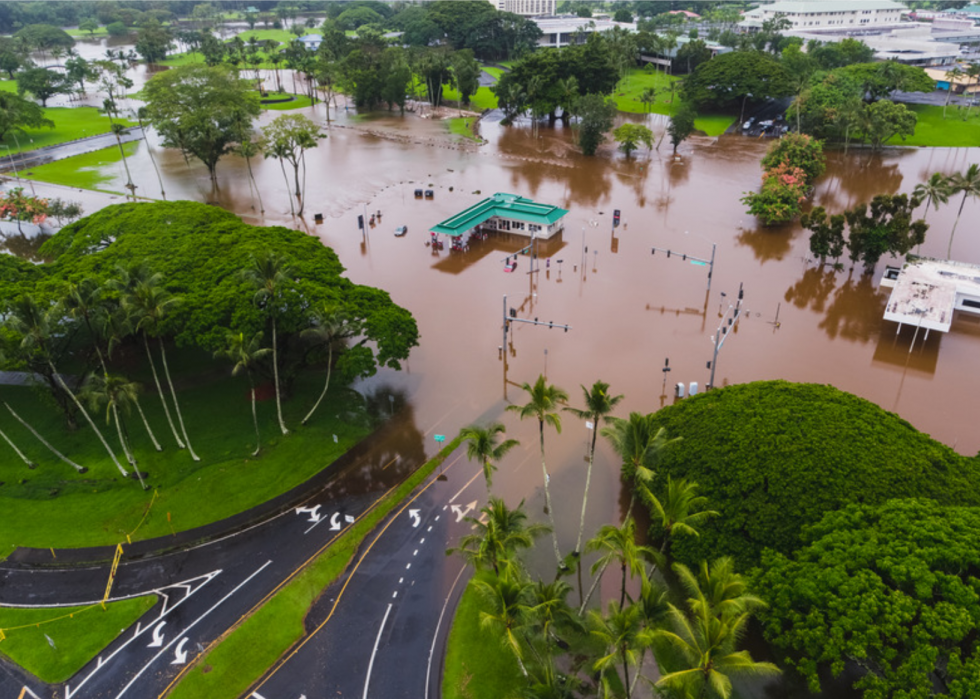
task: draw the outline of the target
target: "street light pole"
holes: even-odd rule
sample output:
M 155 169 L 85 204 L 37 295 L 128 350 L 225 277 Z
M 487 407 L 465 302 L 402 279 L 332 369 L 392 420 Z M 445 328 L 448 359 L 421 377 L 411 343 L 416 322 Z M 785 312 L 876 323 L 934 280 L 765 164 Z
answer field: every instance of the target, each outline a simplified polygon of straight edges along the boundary
M 707 390 L 714 388 L 715 373 L 718 355 L 728 337 L 729 329 L 733 327 L 740 317 L 741 311 L 741 306 L 744 293 L 741 282 L 735 306 L 729 305 L 715 334 L 713 357 L 710 363 L 710 369 L 711 371 Z M 727 325 L 725 319 L 731 310 L 735 311 L 728 320 Z

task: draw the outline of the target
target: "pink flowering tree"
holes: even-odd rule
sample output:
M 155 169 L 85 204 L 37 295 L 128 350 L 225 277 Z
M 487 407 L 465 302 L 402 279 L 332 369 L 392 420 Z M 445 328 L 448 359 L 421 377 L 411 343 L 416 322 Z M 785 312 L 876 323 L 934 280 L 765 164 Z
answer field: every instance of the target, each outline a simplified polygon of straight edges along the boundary
M 29 222 L 39 226 L 47 220 L 49 209 L 49 203 L 47 199 L 26 195 L 21 187 L 17 187 L 5 192 L 0 192 L 0 220 L 17 221 L 18 231 L 22 232 L 21 227 L 22 222 Z

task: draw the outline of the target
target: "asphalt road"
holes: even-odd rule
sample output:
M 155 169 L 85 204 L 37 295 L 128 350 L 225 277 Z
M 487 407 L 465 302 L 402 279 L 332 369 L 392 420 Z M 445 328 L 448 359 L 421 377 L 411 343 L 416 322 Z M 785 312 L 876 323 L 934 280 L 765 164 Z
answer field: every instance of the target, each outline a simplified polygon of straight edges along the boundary
M 47 686 L 8 663 L 0 661 L 0 699 L 147 698 L 160 696 L 183 669 L 227 629 L 246 615 L 361 516 L 393 485 L 420 465 L 421 458 L 370 452 L 302 505 L 249 530 L 183 552 L 121 565 L 113 589 L 113 599 L 154 592 L 162 601 L 63 686 Z M 388 613 L 381 658 L 400 657 L 395 667 L 387 660 L 374 660 L 376 687 L 405 684 L 401 666 L 427 667 L 435 624 L 451 591 L 461 564 L 446 565 L 444 550 L 467 525 L 458 524 L 449 500 L 456 492 L 468 511 L 481 508 L 485 492 L 479 470 L 455 452 L 444 465 L 445 479 L 431 478 L 417 490 L 417 499 L 392 513 L 365 543 L 366 556 L 337 588 L 329 590 L 310 618 L 316 632 L 286 662 L 289 671 L 272 673 L 271 680 L 282 683 L 289 674 L 292 687 L 318 687 L 332 681 L 355 684 L 370 659 L 380 620 Z M 100 600 L 106 587 L 106 568 L 36 570 L 0 567 L 0 604 L 36 606 L 82 604 Z M 331 663 L 302 666 L 295 659 L 316 652 L 329 654 Z M 314 689 L 282 694 L 271 684 L 257 696 L 318 696 Z M 451 569 L 454 580 L 432 580 L 432 576 Z M 425 643 L 418 641 L 417 632 L 431 635 Z M 372 696 L 403 696 L 380 691 Z M 413 675 L 414 687 L 425 679 Z M 423 696 L 415 690 L 405 696 Z
M 106 133 L 37 149 L 18 153 L 12 155 L 6 154 L 0 157 L 0 172 L 13 172 L 27 169 L 58 160 L 110 147 L 116 146 L 118 142 L 114 134 Z M 143 130 L 139 127 L 130 127 L 120 137 L 120 142 L 125 143 L 143 138 Z

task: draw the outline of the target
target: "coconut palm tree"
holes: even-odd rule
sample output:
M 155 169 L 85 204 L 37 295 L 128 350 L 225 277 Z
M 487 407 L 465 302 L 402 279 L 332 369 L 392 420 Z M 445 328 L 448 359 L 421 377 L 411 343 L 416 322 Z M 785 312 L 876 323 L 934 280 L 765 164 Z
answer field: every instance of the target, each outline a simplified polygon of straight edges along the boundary
M 671 444 L 677 442 L 680 438 L 668 439 L 664 427 L 654 429 L 653 414 L 645 415 L 633 411 L 628 419 L 612 418 L 609 425 L 601 430 L 601 434 L 608 440 L 622 460 L 621 473 L 622 479 L 630 484 L 631 496 L 630 502 L 624 517 L 624 521 L 630 517 L 635 500 L 637 487 L 642 484 L 648 485 L 654 476 L 654 467 L 658 462 L 662 451 Z
M 523 509 L 523 501 L 513 510 L 509 509 L 502 499 L 491 496 L 487 505 L 481 509 L 481 518 L 468 517 L 464 519 L 471 523 L 474 532 L 461 538 L 458 547 L 447 550 L 447 554 L 459 553 L 464 559 L 478 570 L 492 568 L 496 576 L 500 577 L 501 571 L 510 572 L 514 569 L 520 569 L 515 557 L 518 551 L 532 547 L 535 538 L 547 532 L 548 526 L 536 523 L 526 524 L 527 516 Z
M 483 599 L 485 604 L 479 615 L 481 629 L 498 636 L 503 646 L 507 648 L 514 654 L 523 675 L 527 677 L 528 673 L 524 660 L 526 642 L 522 643 L 527 622 L 531 588 L 529 583 L 519 576 L 507 574 L 497 578 L 490 582 L 479 579 L 474 580 L 474 586 Z
M 314 311 L 312 318 L 312 325 L 301 333 L 302 338 L 311 339 L 317 344 L 326 346 L 328 351 L 326 378 L 323 390 L 314 405 L 301 422 L 302 426 L 306 424 L 318 407 L 325 396 L 329 386 L 331 375 L 334 344 L 339 340 L 355 334 L 360 331 L 360 325 L 349 320 L 343 312 L 335 305 L 323 304 Z
M 581 512 L 579 530 L 575 550 L 576 554 L 581 551 L 581 546 L 584 529 L 585 516 L 592 469 L 594 461 L 595 449 L 600 420 L 609 421 L 608 416 L 619 402 L 623 399 L 623 395 L 613 396 L 609 393 L 609 384 L 597 380 L 590 389 L 586 389 L 584 385 L 581 386 L 585 405 L 584 409 L 569 407 L 564 409 L 579 418 L 592 422 L 592 435 L 589 453 L 589 459 Z
M 643 570 L 643 561 L 656 557 L 656 552 L 649 547 L 637 544 L 635 522 L 632 517 L 628 517 L 626 522 L 620 527 L 613 525 L 603 525 L 592 539 L 586 545 L 586 552 L 600 551 L 602 554 L 592 567 L 591 572 L 596 578 L 582 606 L 583 611 L 607 567 L 614 562 L 620 565 L 622 575 L 620 605 L 625 604 L 627 575 L 631 577 Z
M 122 465 L 89 414 L 58 372 L 48 348 L 48 343 L 53 327 L 63 316 L 60 304 L 56 304 L 46 310 L 41 309 L 32 296 L 26 295 L 13 302 L 7 320 L 8 327 L 22 336 L 21 346 L 25 349 L 37 348 L 51 372 L 55 382 L 76 406 L 100 441 L 111 459 L 123 476 L 129 476 L 128 472 Z
M 648 506 L 654 521 L 658 520 L 664 532 L 660 553 L 666 553 L 676 534 L 681 533 L 696 537 L 700 535 L 696 528 L 709 518 L 720 514 L 715 511 L 703 509 L 707 501 L 706 497 L 696 495 L 697 484 L 684 479 L 674 480 L 668 476 L 663 499 L 657 498 L 647 486 L 641 484 L 639 488 L 641 496 Z
M 936 172 L 925 182 L 920 183 L 913 189 L 913 201 L 915 206 L 921 203 L 925 203 L 926 207 L 923 217 L 923 221 L 927 215 L 928 211 L 930 205 L 937 210 L 940 204 L 947 204 L 952 192 L 949 179 L 940 173 Z
M 9 404 L 3 401 L 3 404 L 14 418 L 24 426 L 39 441 L 50 451 L 62 461 L 71 466 L 80 474 L 86 473 L 88 469 L 76 463 L 64 455 L 54 447 L 28 423 L 18 414 L 17 414 Z
M 636 605 L 623 606 L 611 600 L 604 616 L 599 610 L 592 610 L 589 615 L 590 635 L 605 647 L 605 654 L 594 661 L 593 670 L 601 674 L 603 685 L 609 690 L 611 675 L 619 677 L 617 667 L 622 667 L 623 673 L 622 686 L 628 699 L 632 696 L 632 685 L 629 673 L 630 667 L 638 667 L 642 656 L 641 651 L 645 646 L 640 608 Z
M 506 410 L 517 412 L 521 419 L 532 417 L 539 421 L 539 436 L 544 488 L 546 499 L 546 507 L 550 520 L 555 554 L 560 568 L 565 567 L 558 545 L 557 534 L 554 523 L 554 517 L 551 501 L 549 484 L 550 478 L 546 467 L 545 454 L 544 428 L 546 423 L 552 425 L 560 435 L 561 429 L 561 417 L 558 411 L 560 404 L 566 402 L 568 397 L 566 392 L 558 387 L 547 383 L 544 375 L 540 375 L 533 386 L 526 382 L 520 387 L 528 394 L 529 400 L 525 405 L 509 405 Z
M 161 174 L 152 149 L 147 142 L 147 152 L 149 156 L 160 186 L 162 200 L 167 201 L 164 185 Z M 136 116 L 140 129 L 146 139 L 146 126 L 143 124 L 146 117 L 146 106 L 141 106 L 136 111 Z
M 271 322 L 272 332 L 272 360 L 274 384 L 278 420 L 283 436 L 290 432 L 286 427 L 282 416 L 281 399 L 278 370 L 277 333 L 277 316 L 282 292 L 290 281 L 292 270 L 283 258 L 271 251 L 253 258 L 250 267 L 242 271 L 244 279 L 255 289 L 254 301 L 257 305 L 264 306 Z
M 956 66 L 945 73 L 945 77 L 949 84 L 946 97 L 943 108 L 943 117 L 945 120 L 947 107 L 953 92 L 953 87 L 957 79 L 964 75 L 964 71 L 957 66 Z
M 224 357 L 233 363 L 232 375 L 236 376 L 243 372 L 246 374 L 249 383 L 251 400 L 251 408 L 256 438 L 256 447 L 252 454 L 253 457 L 258 455 L 260 451 L 260 435 L 256 407 L 256 393 L 252 373 L 257 363 L 272 351 L 268 348 L 262 347 L 261 341 L 263 332 L 259 331 L 250 340 L 246 341 L 243 333 L 235 333 L 228 330 L 225 335 L 223 348 L 215 352 L 215 357 Z
M 952 196 L 961 192 L 963 196 L 951 234 L 947 254 L 947 259 L 951 258 L 951 252 L 954 234 L 967 198 L 972 196 L 980 198 L 980 165 L 973 162 L 964 173 L 955 173 L 949 177 L 949 184 Z
M 514 447 L 520 445 L 516 439 L 508 439 L 498 444 L 498 436 L 506 432 L 503 424 L 496 422 L 483 427 L 474 424 L 460 429 L 460 436 L 467 444 L 467 458 L 471 461 L 477 460 L 481 463 L 489 491 L 492 481 L 492 474 L 497 468 L 494 463 L 502 458 Z
M 549 583 L 539 580 L 532 584 L 528 612 L 531 627 L 545 641 L 549 657 L 551 653 L 552 639 L 560 646 L 568 647 L 556 634 L 556 629 L 581 629 L 581 621 L 579 617 L 569 605 L 566 599 L 572 587 L 564 581 L 559 579 Z
M 142 304 L 153 301 L 152 294 L 142 301 L 135 296 L 139 285 L 149 288 L 159 285 L 161 276 L 151 273 L 145 266 L 141 265 L 127 269 L 121 266 L 116 269 L 116 278 L 110 281 L 111 286 L 120 293 L 120 312 L 109 322 L 113 325 L 107 329 L 107 335 L 116 337 L 117 342 L 128 333 L 130 325 L 141 335 L 156 389 L 159 397 L 169 426 L 179 449 L 185 449 L 186 445 L 176 428 L 163 390 L 149 344 L 149 331 L 155 323 L 154 318 L 145 313 Z M 164 309 L 154 309 L 154 314 L 160 313 Z M 148 292 L 144 290 L 142 294 L 147 297 Z
M 656 89 L 651 87 L 646 89 L 640 94 L 639 99 L 644 106 L 647 113 L 649 113 L 651 107 L 656 101 Z
M 748 582 L 744 577 L 736 572 L 734 561 L 731 557 L 721 557 L 710 563 L 706 561 L 701 562 L 696 573 L 682 563 L 675 563 L 672 567 L 689 596 L 688 604 L 695 615 L 703 609 L 710 613 L 723 619 L 751 613 L 767 606 L 762 599 L 750 593 Z
M 98 409 L 102 404 L 106 404 L 106 424 L 114 422 L 121 447 L 130 465 L 136 474 L 143 489 L 147 489 L 128 438 L 128 433 L 119 414 L 121 409 L 128 409 L 135 399 L 140 387 L 137 383 L 129 381 L 122 377 L 105 374 L 101 376 L 95 375 L 90 376 L 83 390 L 83 395 L 89 402 L 93 410 Z
M 750 614 L 742 614 L 728 618 L 716 617 L 704 606 L 691 618 L 670 604 L 670 618 L 674 630 L 658 629 L 642 632 L 640 641 L 664 640 L 685 664 L 684 669 L 662 675 L 654 686 L 660 689 L 666 689 L 683 697 L 729 699 L 732 695 L 732 676 L 756 677 L 771 677 L 779 674 L 779 669 L 771 663 L 754 661 L 748 651 L 735 651 L 736 643 L 744 635 Z

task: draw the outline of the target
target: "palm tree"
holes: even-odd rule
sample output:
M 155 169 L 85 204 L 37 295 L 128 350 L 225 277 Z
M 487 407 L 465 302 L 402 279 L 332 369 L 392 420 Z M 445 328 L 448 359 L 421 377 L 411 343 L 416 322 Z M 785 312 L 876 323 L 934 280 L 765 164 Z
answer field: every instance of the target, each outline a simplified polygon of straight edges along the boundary
M 262 331 L 256 333 L 249 341 L 245 341 L 243 333 L 234 333 L 228 330 L 225 335 L 223 348 L 215 352 L 215 356 L 226 358 L 233 363 L 232 375 L 236 376 L 243 372 L 246 374 L 250 388 L 252 417 L 256 436 L 256 447 L 252 454 L 253 458 L 260 453 L 260 432 L 257 418 L 255 389 L 252 372 L 256 364 L 271 352 L 270 348 L 261 347 Z
M 557 411 L 560 404 L 566 402 L 568 397 L 563 389 L 547 383 L 544 375 L 540 375 L 533 387 L 526 382 L 522 384 L 522 389 L 529 395 L 529 402 L 522 406 L 516 405 L 509 405 L 506 410 L 518 412 L 521 419 L 532 417 L 539 421 L 539 436 L 544 488 L 546 499 L 546 507 L 550 520 L 555 554 L 560 568 L 565 568 L 558 545 L 557 534 L 555 530 L 553 509 L 551 503 L 549 484 L 550 477 L 547 470 L 545 456 L 544 428 L 546 423 L 551 424 L 560 435 L 561 429 L 561 416 Z
M 706 497 L 696 495 L 697 484 L 683 479 L 675 481 L 668 475 L 664 500 L 659 499 L 644 485 L 640 486 L 641 498 L 646 501 L 654 520 L 659 520 L 664 533 L 660 549 L 660 553 L 666 553 L 675 535 L 681 533 L 697 537 L 699 533 L 696 528 L 710 517 L 718 516 L 719 512 L 702 509 L 707 502 Z
M 779 669 L 771 663 L 754 661 L 748 651 L 735 651 L 735 645 L 744 634 L 750 615 L 742 614 L 728 618 L 719 618 L 703 607 L 691 620 L 680 610 L 670 604 L 670 617 L 674 630 L 655 629 L 640 634 L 643 641 L 663 640 L 669 644 L 684 662 L 685 669 L 665 674 L 655 683 L 655 687 L 670 690 L 680 696 L 701 699 L 712 697 L 728 699 L 732 696 L 732 676 L 769 677 L 779 674 Z
M 731 618 L 743 614 L 749 614 L 767 605 L 762 599 L 750 593 L 748 581 L 735 571 L 734 560 L 730 557 L 722 557 L 709 564 L 706 560 L 701 562 L 696 574 L 681 562 L 671 566 L 689 595 L 688 603 L 692 611 L 696 614 L 703 610 L 723 619 Z
M 53 326 L 62 316 L 60 304 L 56 304 L 44 312 L 31 295 L 24 295 L 12 304 L 7 321 L 9 327 L 22 336 L 21 346 L 26 349 L 37 348 L 48 366 L 56 383 L 75 405 L 87 422 L 123 476 L 130 475 L 122 465 L 98 428 L 75 394 L 69 388 L 55 366 L 48 348 L 48 342 Z
M 482 515 L 479 519 L 470 517 L 465 518 L 475 531 L 461 538 L 458 547 L 447 550 L 447 554 L 459 553 L 478 570 L 488 567 L 492 568 L 496 576 L 500 577 L 502 567 L 506 572 L 520 568 L 514 557 L 518 551 L 532 547 L 535 538 L 547 532 L 548 526 L 536 523 L 526 524 L 527 516 L 523 509 L 523 501 L 513 510 L 509 509 L 502 499 L 491 496 L 487 505 L 480 510 Z
M 973 62 L 965 70 L 966 75 L 974 79 L 975 84 L 980 85 L 980 63 Z M 971 100 L 970 106 L 968 108 L 968 112 L 972 110 L 974 100 Z
M 253 259 L 250 267 L 243 271 L 243 277 L 255 290 L 254 300 L 256 304 L 264 304 L 271 321 L 272 331 L 272 358 L 274 385 L 278 420 L 283 436 L 289 432 L 284 423 L 281 408 L 281 399 L 278 372 L 277 329 L 277 315 L 280 295 L 290 280 L 292 271 L 284 259 L 275 253 L 268 252 L 263 255 Z
M 640 608 L 636 605 L 625 606 L 611 600 L 606 616 L 598 610 L 592 610 L 589 615 L 590 635 L 602 644 L 607 653 L 593 662 L 593 670 L 602 674 L 602 683 L 608 688 L 610 681 L 607 674 L 611 673 L 618 676 L 617 665 L 623 668 L 623 686 L 627 699 L 632 696 L 632 685 L 629 674 L 629 668 L 638 666 L 642 657 L 641 650 L 644 646 Z
M 157 338 L 164 372 L 183 440 L 178 437 L 178 444 L 182 449 L 185 445 L 194 461 L 200 461 L 199 457 L 194 451 L 186 430 L 176 393 L 169 371 L 162 331 L 162 323 L 171 308 L 179 301 L 163 288 L 161 282 L 162 277 L 158 274 L 149 275 L 142 273 L 142 277 L 137 280 L 129 295 L 123 299 L 123 303 L 134 310 L 138 318 L 137 329 L 143 332 L 148 357 L 153 367 L 147 339 L 147 335 L 154 334 Z M 159 382 L 154 368 L 154 376 L 159 391 Z M 161 400 L 167 405 L 161 392 Z M 175 438 L 178 435 L 174 429 Z
M 106 407 L 106 423 L 114 422 L 121 447 L 130 465 L 135 472 L 144 490 L 147 489 L 128 438 L 128 433 L 119 415 L 120 409 L 129 407 L 133 403 L 140 388 L 138 384 L 129 381 L 122 377 L 105 374 L 101 377 L 97 375 L 90 376 L 84 388 L 84 395 L 89 401 L 92 408 L 97 409 L 104 403 Z
M 524 662 L 524 646 L 521 641 L 528 616 L 528 604 L 530 600 L 530 585 L 517 575 L 504 575 L 489 582 L 479 579 L 474 580 L 475 588 L 485 601 L 484 609 L 480 613 L 480 628 L 498 635 L 503 646 L 513 652 L 523 675 L 527 678 L 528 672 Z
M 608 422 L 608 416 L 619 402 L 623 399 L 623 395 L 613 396 L 609 394 L 609 384 L 597 380 L 589 390 L 581 385 L 585 406 L 584 410 L 570 407 L 564 409 L 582 419 L 592 422 L 592 435 L 589 453 L 589 461 L 581 511 L 579 531 L 575 549 L 576 554 L 580 553 L 583 534 L 587 500 L 589 490 L 597 437 L 599 429 L 599 420 L 604 419 Z
M 664 428 L 659 428 L 654 432 L 653 414 L 645 415 L 635 412 L 630 414 L 630 419 L 612 418 L 609 425 L 601 430 L 601 434 L 608 439 L 613 448 L 622 460 L 621 473 L 623 480 L 630 484 L 631 496 L 630 502 L 624 517 L 624 523 L 631 515 L 638 486 L 649 484 L 655 474 L 653 468 L 657 463 L 664 448 L 680 440 L 680 438 L 668 439 Z
M 949 84 L 946 98 L 944 102 L 943 113 L 943 118 L 946 119 L 946 110 L 951 96 L 953 92 L 953 87 L 957 79 L 964 75 L 964 71 L 957 66 L 955 67 L 945 73 L 945 77 Z
M 147 140 L 147 152 L 150 157 L 151 163 L 157 176 L 161 191 L 161 197 L 166 202 L 166 195 L 163 180 L 152 149 Z M 144 120 L 146 116 L 146 106 L 141 106 L 136 111 L 136 115 L 139 126 L 146 140 L 146 129 L 144 125 Z
M 639 99 L 644 105 L 646 113 L 649 113 L 652 104 L 656 103 L 656 89 L 651 87 L 646 89 L 640 94 Z
M 78 473 L 82 474 L 86 473 L 88 469 L 76 463 L 64 455 L 54 447 L 17 413 L 13 409 L 9 404 L 3 401 L 3 404 L 15 419 L 19 422 L 50 451 L 61 460 L 75 469 Z M 33 462 L 28 462 L 29 466 Z
M 952 195 L 962 192 L 963 196 L 954 225 L 952 230 L 947 253 L 947 259 L 951 258 L 951 250 L 956 228 L 967 198 L 971 196 L 980 198 L 980 165 L 973 162 L 964 173 L 955 173 L 949 177 L 948 181 Z
M 549 583 L 539 580 L 532 584 L 528 612 L 532 627 L 544 638 L 550 655 L 552 638 L 560 645 L 564 644 L 555 633 L 555 628 L 572 628 L 577 629 L 581 627 L 581 622 L 579 617 L 567 603 L 567 597 L 571 589 L 570 585 L 561 579 Z
M 626 522 L 620 527 L 613 525 L 602 525 L 595 537 L 586 544 L 586 552 L 599 551 L 603 552 L 599 559 L 593 564 L 591 571 L 596 577 L 590 590 L 582 606 L 583 611 L 607 567 L 614 562 L 620 565 L 622 575 L 620 605 L 625 605 L 627 574 L 631 577 L 643 569 L 643 560 L 655 558 L 656 554 L 653 549 L 636 543 L 636 531 L 635 522 L 632 517 L 628 517 Z
M 936 172 L 925 182 L 918 184 L 913 191 L 913 201 L 916 206 L 921 203 L 926 203 L 926 210 L 923 216 L 924 221 L 930 205 L 937 210 L 940 204 L 947 204 L 952 192 L 949 179 L 940 173 Z
M 302 426 L 306 424 L 321 403 L 327 392 L 330 382 L 334 344 L 338 339 L 355 334 L 359 331 L 359 324 L 351 322 L 337 306 L 324 304 L 315 311 L 312 318 L 312 326 L 301 333 L 302 337 L 312 339 L 318 344 L 326 345 L 328 352 L 326 378 L 323 390 L 314 405 L 301 422 Z
M 502 458 L 514 447 L 520 445 L 516 439 L 508 439 L 498 445 L 498 435 L 502 435 L 505 431 L 504 425 L 496 421 L 484 427 L 475 424 L 460 429 L 460 436 L 467 444 L 467 458 L 471 461 L 478 460 L 482 465 L 485 478 L 489 490 L 492 480 L 492 474 L 497 468 L 493 462 L 498 461 Z

